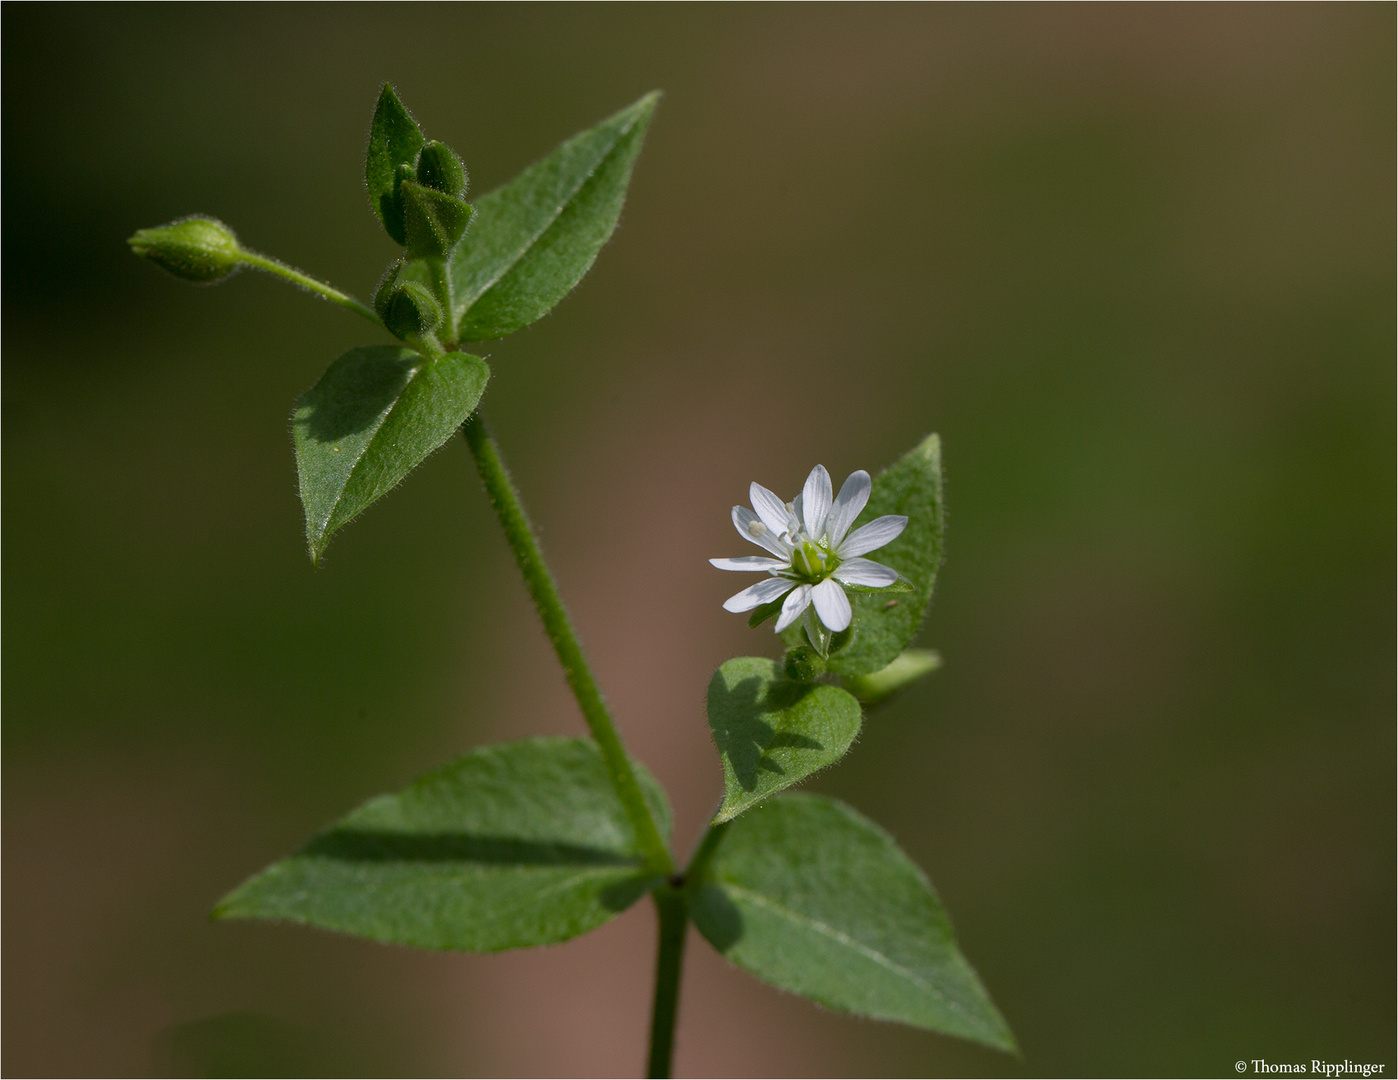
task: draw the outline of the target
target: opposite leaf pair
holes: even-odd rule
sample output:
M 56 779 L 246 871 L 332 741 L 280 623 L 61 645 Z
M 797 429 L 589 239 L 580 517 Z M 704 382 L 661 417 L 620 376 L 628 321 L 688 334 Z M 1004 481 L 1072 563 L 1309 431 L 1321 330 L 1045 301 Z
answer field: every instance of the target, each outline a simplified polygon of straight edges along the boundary
M 562 942 L 602 925 L 662 882 L 646 869 L 623 810 L 607 780 L 603 760 L 591 740 L 546 738 L 477 749 L 397 794 L 373 799 L 292 855 L 248 881 L 219 904 L 216 917 L 275 919 L 321 927 L 381 942 L 432 949 L 484 952 Z M 958 951 L 945 913 L 926 878 L 878 826 L 835 799 L 789 794 L 721 828 L 685 878 L 686 903 L 700 933 L 730 960 L 771 984 L 843 1011 L 930 1028 L 1010 1050 L 1014 1042 L 975 974 Z M 647 799 L 668 833 L 669 808 L 659 784 L 638 766 Z

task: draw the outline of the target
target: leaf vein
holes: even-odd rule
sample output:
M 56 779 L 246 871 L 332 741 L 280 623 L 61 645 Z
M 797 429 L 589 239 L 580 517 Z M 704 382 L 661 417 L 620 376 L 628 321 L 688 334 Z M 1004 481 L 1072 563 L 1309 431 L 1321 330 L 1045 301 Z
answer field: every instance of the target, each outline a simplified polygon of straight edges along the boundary
M 839 944 L 854 951 L 937 998 L 953 1011 L 971 1020 L 975 1019 L 960 1003 L 949 997 L 941 990 L 878 950 L 858 941 L 834 926 L 793 910 L 760 893 L 725 881 L 722 888 L 774 913 L 779 916 L 829 938 Z
M 495 275 L 478 287 L 475 297 L 462 303 L 454 313 L 455 320 L 459 324 L 471 307 L 478 301 L 519 263 L 538 241 L 558 219 L 577 194 L 593 177 L 635 125 L 637 118 L 633 116 L 624 127 L 618 130 L 616 137 L 594 163 L 578 180 L 551 214 L 532 235 L 528 237 L 506 262 L 502 264 Z

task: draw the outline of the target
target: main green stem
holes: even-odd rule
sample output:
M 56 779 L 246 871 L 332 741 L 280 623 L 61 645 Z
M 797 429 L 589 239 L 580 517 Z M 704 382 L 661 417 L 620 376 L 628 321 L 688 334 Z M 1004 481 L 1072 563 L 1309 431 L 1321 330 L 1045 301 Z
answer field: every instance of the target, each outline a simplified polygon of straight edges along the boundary
M 667 877 L 674 873 L 673 861 L 644 797 L 632 766 L 585 657 L 496 444 L 478 413 L 463 424 L 463 432 L 482 480 L 586 722 L 603 755 L 609 778 L 626 811 L 648 868 Z
M 658 943 L 654 1000 L 651 1026 L 648 1076 L 652 1078 L 670 1078 L 683 955 L 688 919 L 687 905 L 682 890 L 671 884 L 653 891 L 658 919 Z

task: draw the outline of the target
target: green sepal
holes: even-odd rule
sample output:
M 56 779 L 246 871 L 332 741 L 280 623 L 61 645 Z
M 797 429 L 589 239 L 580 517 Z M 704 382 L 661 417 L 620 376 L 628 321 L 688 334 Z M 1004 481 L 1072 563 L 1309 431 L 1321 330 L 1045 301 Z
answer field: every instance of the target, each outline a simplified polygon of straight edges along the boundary
M 707 712 L 711 731 L 723 763 L 725 796 L 714 818 L 715 824 L 730 820 L 761 801 L 837 761 L 846 752 L 859 732 L 862 717 L 858 701 L 846 691 L 835 686 L 796 682 L 786 678 L 781 665 L 767 658 L 741 657 L 726 661 L 712 677 L 707 694 Z
M 807 794 L 786 794 L 729 823 L 710 856 L 685 883 L 691 916 L 703 937 L 730 960 L 762 980 L 830 1008 L 962 1037 L 1008 1052 L 1016 1052 L 1015 1039 L 957 945 L 947 916 L 928 879 L 881 828 L 838 800 Z
M 646 868 L 626 812 L 611 787 L 600 749 L 588 739 L 540 738 L 476 749 L 392 795 L 374 798 L 310 841 L 297 853 L 268 867 L 219 902 L 214 917 L 267 919 L 301 923 L 377 941 L 429 949 L 486 952 L 565 941 L 604 923 L 664 880 Z M 666 837 L 671 814 L 662 788 L 643 767 L 635 765 L 645 798 Z
M 402 206 L 399 197 L 398 186 L 404 175 L 416 176 L 418 154 L 425 143 L 421 130 L 398 98 L 391 84 L 384 83 L 371 124 L 366 155 L 365 176 L 371 207 L 390 237 L 400 244 L 404 244 L 406 239 Z M 406 167 L 406 174 L 399 171 Z
M 473 213 L 473 207 L 461 199 L 411 180 L 405 180 L 399 186 L 399 198 L 403 211 L 406 253 L 410 259 L 445 257 L 465 234 Z
M 444 143 L 434 140 L 425 144 L 421 151 L 417 166 L 416 179 L 422 185 L 459 198 L 464 198 L 467 190 L 468 178 L 464 165 L 452 149 Z
M 633 166 L 660 95 L 654 91 L 589 130 L 579 133 L 506 184 L 475 201 L 476 213 L 469 242 L 455 249 L 451 262 L 457 341 L 480 341 L 496 339 L 528 325 L 550 311 L 583 277 L 614 230 L 626 194 Z
M 375 295 L 375 309 L 389 331 L 400 339 L 411 339 L 436 330 L 444 320 L 444 311 L 427 285 L 410 282 L 392 282 Z
M 885 668 L 867 674 L 847 677 L 841 682 L 865 707 L 880 704 L 915 681 L 939 669 L 942 665 L 942 658 L 936 651 L 921 649 L 907 649 Z
M 490 373 L 483 358 L 452 352 L 432 361 L 402 346 L 367 346 L 350 350 L 334 362 L 314 387 L 301 396 L 292 419 L 301 498 L 305 512 L 307 541 L 312 561 L 319 561 L 333 533 L 393 487 L 451 436 L 470 415 L 482 396 Z
M 779 614 L 786 598 L 782 597 L 758 607 L 750 614 L 748 623 L 750 628 L 756 628 L 769 619 Z

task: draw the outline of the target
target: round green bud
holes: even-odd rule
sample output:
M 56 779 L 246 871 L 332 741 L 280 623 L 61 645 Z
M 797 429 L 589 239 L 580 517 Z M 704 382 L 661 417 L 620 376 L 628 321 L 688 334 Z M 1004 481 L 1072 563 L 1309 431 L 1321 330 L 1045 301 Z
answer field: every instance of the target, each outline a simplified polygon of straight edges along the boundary
M 464 196 L 467 188 L 467 173 L 460 159 L 446 144 L 439 141 L 427 142 L 421 151 L 417 168 L 417 179 L 422 185 L 459 198 Z
M 218 281 L 236 270 L 241 264 L 241 252 L 236 236 L 231 229 L 215 219 L 204 217 L 190 217 L 162 226 L 139 230 L 127 240 L 134 254 L 151 260 L 167 271 L 186 280 L 204 283 Z
M 813 681 L 826 671 L 826 662 L 813 647 L 803 645 L 790 648 L 785 655 L 784 668 L 787 678 L 793 681 L 805 683 Z
M 444 315 L 441 306 L 428 288 L 416 282 L 397 283 L 389 279 L 375 297 L 375 307 L 388 330 L 400 339 L 411 339 L 432 331 L 443 323 Z

